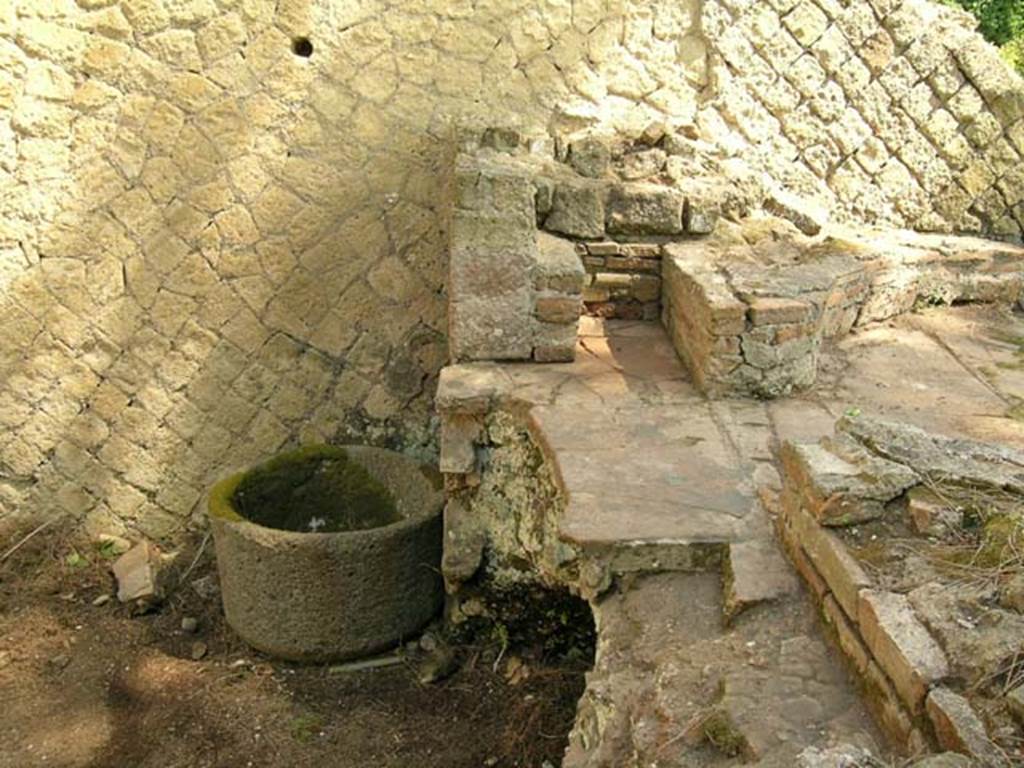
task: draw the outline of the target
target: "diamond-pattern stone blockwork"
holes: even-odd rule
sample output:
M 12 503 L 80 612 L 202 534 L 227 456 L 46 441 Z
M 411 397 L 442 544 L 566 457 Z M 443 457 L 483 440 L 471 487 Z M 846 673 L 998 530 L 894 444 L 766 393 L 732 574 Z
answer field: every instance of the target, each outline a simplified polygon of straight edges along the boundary
M 127 525 L 157 538 L 173 538 L 188 522 L 213 478 L 293 442 L 344 437 L 434 453 L 429 401 L 437 372 L 447 359 L 445 180 L 460 126 L 507 124 L 562 150 L 591 130 L 638 138 L 659 122 L 688 132 L 849 219 L 1017 236 L 1024 216 L 1022 88 L 954 15 L 924 2 L 753 3 L 736 0 L 491 0 L 484 2 L 425 0 L 14 0 L 0 7 L 0 514 L 64 511 L 104 530 Z M 552 190 L 548 230 L 605 223 L 605 200 L 585 184 Z M 630 158 L 623 179 L 678 173 L 680 162 L 650 150 Z M 574 163 L 599 174 L 603 160 L 580 145 Z M 646 200 L 666 212 L 664 229 L 675 229 L 676 200 Z M 613 221 L 626 227 L 635 202 L 610 205 Z M 310 40 L 309 56 L 296 54 L 298 38 Z M 682 210 L 688 229 L 700 231 L 689 209 Z

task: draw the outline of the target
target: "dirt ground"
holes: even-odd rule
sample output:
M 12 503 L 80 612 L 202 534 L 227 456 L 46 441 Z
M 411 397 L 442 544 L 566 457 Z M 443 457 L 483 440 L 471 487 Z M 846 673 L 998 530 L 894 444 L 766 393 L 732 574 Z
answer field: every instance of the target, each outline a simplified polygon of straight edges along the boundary
M 583 666 L 530 663 L 511 676 L 520 658 L 509 652 L 494 669 L 494 648 L 461 647 L 462 666 L 452 676 L 431 685 L 419 684 L 416 658 L 391 667 L 356 672 L 275 662 L 247 648 L 225 625 L 217 594 L 201 595 L 192 584 L 215 585 L 215 569 L 208 546 L 196 567 L 160 610 L 136 617 L 115 598 L 96 606 L 96 599 L 115 592 L 107 555 L 90 545 L 74 545 L 66 536 L 46 531 L 31 539 L 0 567 L 0 768 L 48 766 L 103 768 L 300 768 L 304 767 L 533 768 L 559 764 L 583 684 Z M 182 617 L 198 618 L 197 632 L 182 630 Z M 180 558 L 190 564 L 198 542 Z

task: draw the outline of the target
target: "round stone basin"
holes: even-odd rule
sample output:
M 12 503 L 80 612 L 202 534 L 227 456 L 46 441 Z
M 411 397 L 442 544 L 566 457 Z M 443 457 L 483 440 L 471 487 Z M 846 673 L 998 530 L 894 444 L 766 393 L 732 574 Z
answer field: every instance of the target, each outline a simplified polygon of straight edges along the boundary
M 323 661 L 348 659 L 385 650 L 421 629 L 440 611 L 444 590 L 440 574 L 443 494 L 421 463 L 395 452 L 363 446 L 313 446 L 286 453 L 252 469 L 220 481 L 210 493 L 209 509 L 227 623 L 250 645 L 270 655 L 295 661 Z

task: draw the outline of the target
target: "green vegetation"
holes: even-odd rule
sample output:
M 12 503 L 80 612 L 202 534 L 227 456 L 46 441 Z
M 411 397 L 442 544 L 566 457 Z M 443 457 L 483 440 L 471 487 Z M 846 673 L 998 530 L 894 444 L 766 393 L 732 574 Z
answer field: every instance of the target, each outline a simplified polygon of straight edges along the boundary
M 327 446 L 310 446 L 281 455 L 247 473 L 238 483 L 230 499 L 234 508 L 243 517 L 258 524 L 282 530 L 320 533 L 358 530 L 380 527 L 399 521 L 401 517 L 388 490 L 362 466 L 348 456 L 344 449 Z
M 1019 73 L 1024 74 L 1024 4 L 1019 0 L 942 0 L 944 4 L 965 9 L 978 19 L 980 31 L 988 41 L 999 47 L 1004 57 Z
M 308 743 L 316 736 L 320 734 L 325 725 L 325 720 L 321 715 L 313 713 L 309 713 L 298 716 L 292 720 L 289 728 L 292 738 L 301 743 Z

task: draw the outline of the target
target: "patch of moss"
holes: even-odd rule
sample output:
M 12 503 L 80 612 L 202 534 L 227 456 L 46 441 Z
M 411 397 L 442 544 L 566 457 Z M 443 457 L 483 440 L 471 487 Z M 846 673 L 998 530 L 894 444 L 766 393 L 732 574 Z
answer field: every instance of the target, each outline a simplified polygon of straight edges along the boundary
M 231 504 L 242 517 L 258 524 L 276 529 L 301 532 L 335 532 L 359 530 L 386 526 L 401 519 L 393 499 L 387 489 L 362 466 L 350 458 L 344 449 L 328 446 L 309 446 L 281 455 L 243 475 L 230 495 Z
M 324 718 L 318 714 L 312 713 L 301 715 L 293 719 L 290 724 L 289 728 L 292 738 L 301 743 L 306 743 L 312 740 L 321 730 L 324 726 Z
M 1024 402 L 1018 402 L 1009 408 L 1006 413 L 1007 418 L 1019 421 L 1024 421 Z
M 981 545 L 975 557 L 975 565 L 984 568 L 996 568 L 1009 561 L 1019 559 L 1021 551 L 1024 550 L 1024 516 L 1009 514 L 999 514 L 990 516 L 984 523 Z
M 741 755 L 747 747 L 747 743 L 745 737 L 734 725 L 728 715 L 720 711 L 716 711 L 705 720 L 703 726 L 703 732 L 708 741 L 720 752 L 729 757 L 735 757 Z

